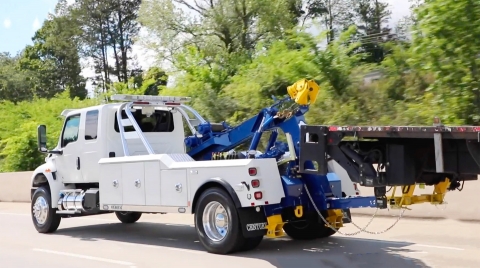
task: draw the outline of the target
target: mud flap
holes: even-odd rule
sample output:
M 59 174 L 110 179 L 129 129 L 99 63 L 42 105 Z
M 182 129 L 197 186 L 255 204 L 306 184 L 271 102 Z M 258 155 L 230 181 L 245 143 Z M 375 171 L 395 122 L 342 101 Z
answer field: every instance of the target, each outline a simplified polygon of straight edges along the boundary
M 255 207 L 242 207 L 237 209 L 243 234 L 245 238 L 263 236 L 267 234 L 267 220 L 264 211 L 264 207 L 258 207 L 261 209 L 257 212 Z

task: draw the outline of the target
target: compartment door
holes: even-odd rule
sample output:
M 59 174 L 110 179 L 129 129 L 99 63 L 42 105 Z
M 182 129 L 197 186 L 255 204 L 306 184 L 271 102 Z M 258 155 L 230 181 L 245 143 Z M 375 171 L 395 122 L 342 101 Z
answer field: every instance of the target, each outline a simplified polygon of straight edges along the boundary
M 123 205 L 140 205 L 144 206 L 146 202 L 145 197 L 145 193 L 144 162 L 135 162 L 133 163 L 123 163 L 121 168 L 122 172 L 123 192 Z
M 187 170 L 161 170 L 161 192 L 160 197 L 162 206 L 187 207 L 188 203 Z

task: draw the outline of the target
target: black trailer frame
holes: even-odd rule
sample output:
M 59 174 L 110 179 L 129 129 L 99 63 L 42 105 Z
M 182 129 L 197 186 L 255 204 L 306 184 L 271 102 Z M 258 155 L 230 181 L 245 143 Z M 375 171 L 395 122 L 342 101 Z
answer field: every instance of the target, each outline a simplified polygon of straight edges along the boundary
M 375 187 L 375 196 L 383 196 L 387 186 L 404 186 L 422 183 L 429 185 L 436 185 L 448 178 L 451 182 L 448 190 L 457 190 L 464 181 L 477 180 L 480 173 L 480 126 L 442 126 L 437 119 L 435 126 L 340 126 L 302 125 L 299 158 L 299 172 L 322 175 L 327 175 L 327 161 L 336 160 L 348 173 L 352 181 L 366 187 Z M 305 168 L 305 161 L 314 161 L 316 169 L 309 169 Z

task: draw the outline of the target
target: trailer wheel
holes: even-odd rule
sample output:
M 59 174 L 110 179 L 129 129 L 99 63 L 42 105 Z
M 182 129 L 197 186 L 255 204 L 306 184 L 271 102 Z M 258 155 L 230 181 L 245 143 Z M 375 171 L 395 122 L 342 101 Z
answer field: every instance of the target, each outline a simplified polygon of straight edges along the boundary
M 55 232 L 58 228 L 60 224 L 61 220 L 61 215 L 56 214 L 56 209 L 51 207 L 51 196 L 49 188 L 44 186 L 40 186 L 42 187 L 37 188 L 32 197 L 31 206 L 32 220 L 36 229 L 40 233 L 50 233 Z
M 123 223 L 128 224 L 134 223 L 138 221 L 142 215 L 142 213 L 140 212 L 132 212 L 116 211 L 115 213 L 117 218 Z
M 298 240 L 309 240 L 328 237 L 333 235 L 337 232 L 326 226 L 323 222 L 319 222 L 318 217 L 309 217 L 305 221 L 291 222 L 285 224 L 283 228 L 286 234 L 293 239 Z
M 195 226 L 200 241 L 209 253 L 220 254 L 227 254 L 238 250 L 245 245 L 245 239 L 242 234 L 239 216 L 231 197 L 222 189 L 216 187 L 208 189 L 200 195 L 195 212 Z

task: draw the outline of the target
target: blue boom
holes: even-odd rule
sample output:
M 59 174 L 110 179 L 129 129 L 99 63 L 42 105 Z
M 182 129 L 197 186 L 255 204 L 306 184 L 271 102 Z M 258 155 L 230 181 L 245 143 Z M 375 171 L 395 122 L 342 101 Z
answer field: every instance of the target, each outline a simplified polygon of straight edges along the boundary
M 201 136 L 191 136 L 186 138 L 185 142 L 190 156 L 197 160 L 209 160 L 215 158 L 217 153 L 226 153 L 250 141 L 248 151 L 243 155 L 230 152 L 224 158 L 248 157 L 253 158 L 275 158 L 278 162 L 287 159 L 284 163 L 279 165 L 285 197 L 280 204 L 265 206 L 266 216 L 281 214 L 285 208 L 294 208 L 301 205 L 306 212 L 315 212 L 315 206 L 321 211 L 340 209 L 345 211 L 351 208 L 368 207 L 376 207 L 376 200 L 375 196 L 367 197 L 342 197 L 341 180 L 333 173 L 328 173 L 324 176 L 299 172 L 299 159 L 289 160 L 286 154 L 289 150 L 288 144 L 277 140 L 279 128 L 285 133 L 291 135 L 296 155 L 300 155 L 301 134 L 300 126 L 306 124 L 304 115 L 309 109 L 309 104 L 314 101 L 318 92 L 318 86 L 312 81 L 302 80 L 288 88 L 290 96 L 277 101 L 271 106 L 263 109 L 256 115 L 234 127 L 228 125 L 224 122 L 220 124 L 205 123 L 198 126 L 198 132 Z M 267 131 L 271 132 L 265 152 L 260 154 L 256 151 L 263 133 Z M 309 169 L 315 168 L 312 161 L 307 161 L 304 168 Z M 315 203 L 310 202 L 309 194 Z M 309 97 L 311 102 L 306 102 Z

